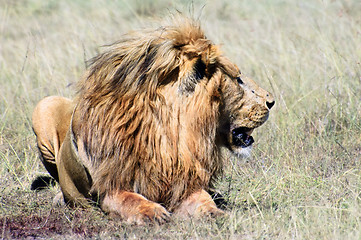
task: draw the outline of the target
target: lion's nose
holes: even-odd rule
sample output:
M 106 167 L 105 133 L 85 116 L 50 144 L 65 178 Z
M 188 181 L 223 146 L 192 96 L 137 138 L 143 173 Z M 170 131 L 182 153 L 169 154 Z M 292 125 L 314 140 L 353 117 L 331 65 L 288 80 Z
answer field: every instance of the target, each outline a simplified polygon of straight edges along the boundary
M 266 106 L 267 106 L 269 110 L 274 106 L 275 102 L 274 99 L 273 101 L 266 101 Z

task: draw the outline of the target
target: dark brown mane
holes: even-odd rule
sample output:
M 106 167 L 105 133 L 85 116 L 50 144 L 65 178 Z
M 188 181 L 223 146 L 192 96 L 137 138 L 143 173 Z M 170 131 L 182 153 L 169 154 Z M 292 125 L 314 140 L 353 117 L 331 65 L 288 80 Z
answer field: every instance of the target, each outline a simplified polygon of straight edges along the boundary
M 225 66 L 218 63 L 222 60 L 217 47 L 206 39 L 198 24 L 190 19 L 171 27 L 160 28 L 155 31 L 146 30 L 128 35 L 121 41 L 114 44 L 105 52 L 92 59 L 87 75 L 79 84 L 78 103 L 77 107 L 82 119 L 80 135 L 84 142 L 87 156 L 92 164 L 95 177 L 93 187 L 99 194 L 116 189 L 121 189 L 138 192 L 153 201 L 164 203 L 170 209 L 196 189 L 207 189 L 222 168 L 216 137 L 219 120 L 219 108 L 221 103 L 220 88 L 222 76 Z M 228 69 L 233 69 L 235 65 L 229 65 Z

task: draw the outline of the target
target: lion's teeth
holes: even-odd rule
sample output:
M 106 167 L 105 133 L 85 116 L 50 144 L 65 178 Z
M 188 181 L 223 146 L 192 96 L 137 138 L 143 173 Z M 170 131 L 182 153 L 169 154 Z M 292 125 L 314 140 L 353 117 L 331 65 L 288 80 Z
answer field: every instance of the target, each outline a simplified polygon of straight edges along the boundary
M 250 136 L 252 133 L 254 129 L 251 130 L 247 132 L 245 133 Z

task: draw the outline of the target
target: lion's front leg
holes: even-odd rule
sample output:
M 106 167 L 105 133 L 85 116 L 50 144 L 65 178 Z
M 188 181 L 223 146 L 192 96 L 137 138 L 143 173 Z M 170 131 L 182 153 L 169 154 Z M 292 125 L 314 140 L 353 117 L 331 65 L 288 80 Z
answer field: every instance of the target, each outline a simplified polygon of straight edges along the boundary
M 131 192 L 125 191 L 116 191 L 118 192 L 110 193 L 106 194 L 101 204 L 101 208 L 106 212 L 110 214 L 120 216 L 121 218 L 129 223 L 135 223 L 140 225 L 144 224 L 148 222 L 154 222 L 163 223 L 167 221 L 170 217 L 170 213 L 163 207 L 159 204 L 146 199 L 146 198 L 139 194 Z
M 192 216 L 196 217 L 209 216 L 219 216 L 224 214 L 224 212 L 218 208 L 212 198 L 206 191 L 202 189 L 192 194 L 182 202 L 179 206 L 174 212 L 175 215 L 182 217 L 187 217 Z

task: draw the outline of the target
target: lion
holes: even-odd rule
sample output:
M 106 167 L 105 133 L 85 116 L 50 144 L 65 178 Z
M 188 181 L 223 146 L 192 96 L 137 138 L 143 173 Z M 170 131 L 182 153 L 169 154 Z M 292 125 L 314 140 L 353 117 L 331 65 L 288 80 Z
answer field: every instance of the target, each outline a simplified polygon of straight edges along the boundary
M 33 126 L 42 162 L 52 177 L 59 183 L 64 200 L 68 205 L 88 207 L 97 202 L 103 211 L 113 216 L 117 216 L 129 223 L 143 224 L 149 222 L 162 223 L 169 220 L 171 214 L 183 217 L 217 216 L 223 214 L 223 210 L 218 208 L 209 193 L 222 172 L 223 166 L 221 148 L 226 147 L 236 155 L 247 155 L 254 141 L 251 135 L 254 129 L 262 125 L 268 118 L 270 110 L 275 102 L 271 94 L 257 85 L 253 80 L 242 75 L 237 66 L 221 53 L 219 47 L 206 38 L 198 21 L 184 18 L 170 25 L 153 30 L 142 30 L 130 33 L 91 60 L 84 77 L 79 81 L 77 95 L 73 100 L 57 96 L 48 97 L 40 101 L 35 108 L 32 116 Z

